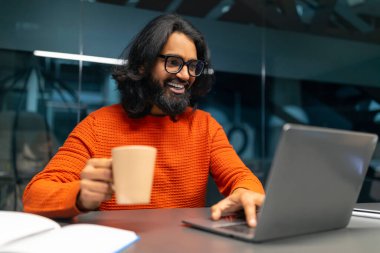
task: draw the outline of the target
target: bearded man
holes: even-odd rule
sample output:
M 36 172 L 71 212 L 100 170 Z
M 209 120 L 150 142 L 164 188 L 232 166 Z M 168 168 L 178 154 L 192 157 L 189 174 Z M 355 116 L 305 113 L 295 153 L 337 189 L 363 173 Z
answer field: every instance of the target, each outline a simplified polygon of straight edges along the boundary
M 24 210 L 53 218 L 68 218 L 89 211 L 118 210 L 152 208 L 204 207 L 209 173 L 214 178 L 220 192 L 227 197 L 211 207 L 211 217 L 216 220 L 220 218 L 224 213 L 244 209 L 249 226 L 256 226 L 256 208 L 261 205 L 264 199 L 264 190 L 259 180 L 242 162 L 230 144 L 222 127 L 211 115 L 197 108 L 197 101 L 210 91 L 214 78 L 212 74 L 208 48 L 202 34 L 187 21 L 177 15 L 167 14 L 155 18 L 146 25 L 125 50 L 125 65 L 115 68 L 113 75 L 121 95 L 121 103 L 104 107 L 92 113 L 78 124 L 44 170 L 35 176 L 26 188 L 23 199 Z M 112 188 L 112 173 L 111 148 L 125 145 L 148 145 L 157 148 L 157 158 L 150 204 L 134 205 L 117 205 Z

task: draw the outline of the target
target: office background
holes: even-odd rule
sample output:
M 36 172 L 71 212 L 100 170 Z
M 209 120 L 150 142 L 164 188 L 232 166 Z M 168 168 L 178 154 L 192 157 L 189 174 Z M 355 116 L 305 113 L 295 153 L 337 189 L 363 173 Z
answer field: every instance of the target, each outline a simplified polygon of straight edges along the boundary
M 23 189 L 32 176 L 42 169 L 78 122 L 91 112 L 103 106 L 119 102 L 115 84 L 110 75 L 113 66 L 109 64 L 37 56 L 33 53 L 38 50 L 113 58 L 118 58 L 133 36 L 151 19 L 159 14 L 173 12 L 179 13 L 192 22 L 205 36 L 211 51 L 213 68 L 216 76 L 216 83 L 212 91 L 201 103 L 201 109 L 208 111 L 222 124 L 232 144 L 245 163 L 265 185 L 281 127 L 286 122 L 376 133 L 380 134 L 380 0 L 158 0 L 0 0 L 0 210 L 22 210 L 21 197 Z M 380 202 L 380 153 L 375 151 L 358 202 Z M 207 203 L 212 204 L 221 197 L 210 179 Z

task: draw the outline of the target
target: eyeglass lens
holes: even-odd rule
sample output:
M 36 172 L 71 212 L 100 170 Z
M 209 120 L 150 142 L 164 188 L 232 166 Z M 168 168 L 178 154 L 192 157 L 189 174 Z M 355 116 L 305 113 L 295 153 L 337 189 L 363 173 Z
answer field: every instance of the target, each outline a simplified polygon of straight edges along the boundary
M 203 61 L 197 60 L 191 60 L 187 62 L 185 62 L 182 58 L 175 56 L 168 56 L 166 59 L 166 63 L 165 67 L 168 72 L 171 73 L 177 73 L 182 70 L 183 65 L 187 65 L 189 74 L 192 76 L 199 76 L 202 72 L 204 68 L 204 64 Z

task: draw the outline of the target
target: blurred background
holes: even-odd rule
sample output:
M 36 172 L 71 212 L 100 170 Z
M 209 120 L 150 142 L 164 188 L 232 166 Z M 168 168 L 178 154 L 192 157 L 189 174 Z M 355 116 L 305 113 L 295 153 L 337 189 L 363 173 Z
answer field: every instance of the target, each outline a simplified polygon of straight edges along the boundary
M 211 113 L 222 125 L 240 157 L 265 185 L 282 125 L 286 122 L 368 132 L 380 134 L 380 0 L 100 0 L 0 0 L 0 210 L 22 210 L 21 196 L 26 183 L 44 167 L 77 123 L 91 112 L 103 106 L 119 102 L 119 96 L 110 72 L 120 54 L 137 32 L 150 20 L 159 14 L 176 12 L 192 22 L 205 36 L 211 51 L 212 62 L 216 77 L 216 83 L 211 93 L 201 104 L 201 108 Z M 359 197 L 358 202 L 380 202 L 380 153 L 376 150 Z M 221 197 L 210 179 L 207 200 L 209 206 Z M 101 57 L 81 60 L 67 59 L 79 56 Z M 67 55 L 47 54 L 47 52 L 71 54 Z

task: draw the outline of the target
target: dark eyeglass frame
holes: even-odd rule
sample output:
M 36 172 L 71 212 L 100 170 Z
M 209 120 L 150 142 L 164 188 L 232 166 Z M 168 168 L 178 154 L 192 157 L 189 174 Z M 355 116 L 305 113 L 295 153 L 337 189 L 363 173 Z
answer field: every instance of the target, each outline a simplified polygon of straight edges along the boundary
M 161 54 L 157 56 L 164 59 L 165 59 L 165 68 L 166 72 L 173 74 L 175 74 L 179 73 L 182 69 L 185 64 L 187 66 L 188 74 L 193 77 L 197 77 L 201 75 L 203 72 L 207 64 L 207 62 L 203 60 L 197 60 L 193 59 L 186 62 L 185 62 L 183 58 L 177 55 L 170 54 L 166 54 L 166 55 Z M 177 71 L 168 71 L 167 66 L 167 62 L 169 57 L 174 57 L 179 59 L 182 63 L 179 66 Z M 202 69 L 198 75 L 194 75 L 190 73 L 190 70 L 189 65 L 193 63 L 194 62 L 200 62 L 203 64 Z

